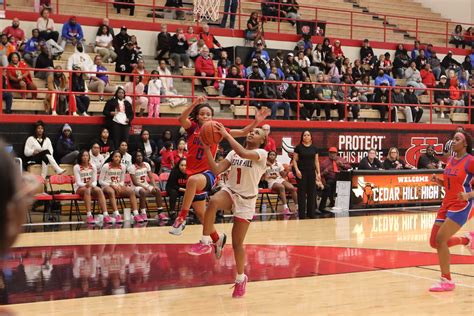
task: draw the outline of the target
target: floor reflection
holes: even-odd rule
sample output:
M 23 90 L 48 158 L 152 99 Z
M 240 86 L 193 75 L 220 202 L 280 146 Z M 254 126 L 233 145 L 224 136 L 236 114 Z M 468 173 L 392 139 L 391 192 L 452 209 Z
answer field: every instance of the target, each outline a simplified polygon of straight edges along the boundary
M 10 304 L 131 293 L 232 283 L 234 275 L 234 262 L 232 248 L 226 248 L 222 259 L 218 261 L 211 255 L 198 257 L 190 256 L 186 253 L 187 245 L 139 244 L 141 245 L 95 245 L 47 247 L 16 248 L 5 258 L 0 275 L 0 304 Z M 248 245 L 247 250 L 248 263 L 247 272 L 251 281 L 268 280 L 367 271 L 424 265 L 436 264 L 437 260 L 435 253 L 332 247 Z M 457 255 L 452 257 L 452 263 L 474 263 L 474 257 Z

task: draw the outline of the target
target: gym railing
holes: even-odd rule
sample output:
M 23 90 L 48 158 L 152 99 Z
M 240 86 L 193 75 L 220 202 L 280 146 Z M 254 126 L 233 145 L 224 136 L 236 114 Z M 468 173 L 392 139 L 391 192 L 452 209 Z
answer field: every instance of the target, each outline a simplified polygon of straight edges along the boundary
M 386 103 L 377 103 L 372 100 L 364 101 L 350 101 L 350 93 L 353 88 L 361 88 L 368 89 L 368 94 L 374 94 L 374 89 L 382 87 L 371 84 L 362 85 L 311 81 L 307 82 L 284 80 L 262 80 L 242 78 L 230 78 L 174 75 L 159 75 L 159 78 L 167 78 L 189 80 L 191 85 L 191 95 L 160 95 L 160 99 L 186 98 L 190 102 L 197 97 L 196 86 L 200 86 L 201 80 L 210 80 L 223 82 L 230 81 L 237 81 L 244 86 L 245 95 L 241 97 L 226 97 L 220 91 L 218 95 L 211 95 L 206 97 L 210 100 L 223 101 L 239 101 L 240 105 L 235 106 L 246 107 L 245 118 L 249 119 L 252 115 L 250 110 L 255 107 L 255 102 L 260 106 L 266 106 L 271 108 L 270 103 L 275 102 L 284 102 L 296 104 L 296 113 L 291 119 L 301 120 L 301 109 L 306 104 L 314 104 L 319 105 L 332 104 L 336 105 L 344 104 L 344 120 L 349 122 L 349 105 L 367 106 L 371 109 L 377 109 L 382 106 L 387 107 L 387 121 L 392 121 L 392 108 L 397 107 L 418 107 L 429 111 L 429 123 L 433 124 L 433 115 L 436 115 L 436 111 L 452 110 L 458 113 L 467 113 L 468 117 L 466 123 L 470 123 L 473 114 L 472 101 L 474 97 L 474 90 L 458 90 L 462 100 L 467 99 L 464 105 L 440 105 L 436 103 L 435 97 L 436 91 L 449 92 L 449 89 L 425 88 L 412 88 L 416 91 L 423 89 L 425 98 L 428 98 L 428 103 L 410 104 L 392 102 L 392 93 L 393 89 L 409 90 L 407 86 L 384 86 L 388 91 Z M 53 93 L 57 95 L 67 95 L 68 99 L 75 95 L 102 96 L 112 97 L 115 93 L 83 92 L 72 92 L 72 73 L 78 73 L 82 75 L 87 86 L 90 77 L 98 74 L 108 76 L 110 82 L 121 83 L 116 87 L 124 85 L 114 77 L 126 76 L 133 85 L 133 93 L 126 95 L 131 97 L 133 108 L 136 109 L 136 97 L 154 97 L 153 95 L 141 94 L 136 93 L 136 77 L 146 77 L 151 78 L 151 74 L 140 75 L 140 74 L 123 73 L 107 71 L 107 72 L 80 71 L 57 69 L 44 69 L 0 67 L 1 71 L 6 73 L 10 70 L 16 70 L 29 71 L 33 79 L 33 70 L 51 73 L 64 73 L 68 81 L 67 91 L 45 90 L 26 90 L 7 88 L 3 88 L 5 78 L 0 75 L 0 95 L 4 92 L 9 92 L 19 94 L 41 93 L 46 94 L 46 98 L 50 98 Z M 277 98 L 271 99 L 260 96 L 251 96 L 251 86 L 257 84 L 275 83 L 279 85 L 296 85 L 296 99 Z M 338 101 L 316 99 L 312 100 L 305 100 L 301 98 L 300 90 L 303 85 L 322 86 L 330 86 L 336 91 L 342 92 L 343 99 Z M 75 109 L 70 109 L 69 115 L 72 115 Z M 0 114 L 3 115 L 3 107 L 0 107 Z M 336 92 L 332 95 L 336 98 Z

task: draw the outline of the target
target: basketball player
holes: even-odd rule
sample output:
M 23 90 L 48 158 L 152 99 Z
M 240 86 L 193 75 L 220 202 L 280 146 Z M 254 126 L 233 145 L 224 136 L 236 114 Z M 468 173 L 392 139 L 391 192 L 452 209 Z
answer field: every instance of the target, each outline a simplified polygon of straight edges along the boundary
M 232 230 L 232 241 L 237 270 L 237 274 L 232 297 L 243 297 L 246 290 L 247 277 L 244 273 L 245 257 L 245 251 L 243 244 L 250 223 L 255 213 L 256 204 L 258 193 L 258 184 L 266 169 L 267 153 L 264 149 L 266 142 L 266 134 L 261 128 L 256 128 L 247 135 L 245 149 L 229 134 L 222 124 L 218 124 L 219 130 L 233 149 L 219 164 L 215 163 L 213 154 L 208 146 L 205 150 L 208 162 L 213 174 L 217 175 L 229 170 L 228 180 L 225 186 L 211 198 L 206 211 L 203 225 L 203 235 L 200 242 L 192 246 L 188 252 L 192 255 L 199 255 L 210 253 L 214 247 L 216 257 L 220 259 L 226 240 L 226 234 L 219 235 L 216 231 L 214 224 L 217 210 L 232 210 L 234 217 L 234 222 Z
M 430 236 L 430 246 L 437 249 L 441 273 L 441 277 L 440 281 L 432 286 L 429 290 L 433 292 L 442 292 L 455 290 L 455 282 L 451 279 L 450 268 L 450 256 L 449 247 L 460 245 L 466 245 L 472 253 L 474 250 L 473 237 L 474 239 L 474 231 L 470 232 L 464 237 L 453 237 L 467 221 L 473 216 L 474 196 L 470 183 L 474 175 L 474 157 L 470 154 L 472 150 L 472 140 L 469 134 L 464 131 L 460 131 L 453 136 L 452 148 L 455 155 L 450 157 L 446 166 L 443 180 L 433 175 L 431 180 L 444 187 L 446 192 L 441 207 L 438 212 L 437 217 Z
M 111 162 L 104 164 L 100 173 L 99 182 L 105 195 L 109 198 L 113 210 L 114 220 L 110 217 L 107 211 L 103 213 L 104 217 L 103 222 L 106 224 L 112 224 L 115 219 L 115 223 L 122 223 L 123 220 L 118 210 L 116 197 L 128 197 L 135 215 L 138 211 L 137 202 L 135 194 L 133 190 L 125 185 L 125 179 L 126 167 L 121 163 L 122 155 L 118 150 L 113 152 Z
M 91 211 L 91 198 L 94 197 L 98 200 L 100 208 L 103 213 L 107 212 L 106 200 L 102 190 L 97 185 L 97 171 L 95 166 L 90 163 L 90 153 L 84 149 L 79 152 L 77 159 L 77 164 L 73 167 L 74 179 L 75 177 L 74 189 L 75 193 L 81 196 L 85 204 L 87 215 L 87 224 L 94 224 L 94 218 Z
M 207 194 L 213 187 L 215 182 L 215 175 L 209 170 L 209 166 L 204 153 L 204 146 L 200 139 L 200 131 L 201 127 L 204 123 L 212 120 L 214 112 L 212 108 L 209 104 L 205 103 L 206 99 L 204 96 L 200 96 L 180 115 L 179 120 L 183 128 L 185 128 L 188 136 L 188 144 L 187 167 L 186 171 L 188 175 L 188 179 L 185 193 L 183 199 L 182 208 L 169 233 L 175 235 L 181 235 L 186 223 L 186 218 L 189 212 L 191 205 L 202 223 L 206 206 L 205 201 Z M 229 133 L 234 137 L 244 137 L 264 120 L 269 113 L 268 108 L 264 108 L 256 112 L 254 121 L 243 129 L 239 130 L 230 130 Z M 217 144 L 213 144 L 210 149 L 213 156 L 215 156 L 217 149 Z
M 163 210 L 163 201 L 161 196 L 161 192 L 154 180 L 154 176 L 148 163 L 144 161 L 144 157 L 142 151 L 137 151 L 133 156 L 133 163 L 128 169 L 132 182 L 132 188 L 134 189 L 135 195 L 139 197 L 140 209 L 140 215 L 137 210 L 133 215 L 135 222 L 142 222 L 148 220 L 146 210 L 146 198 L 149 196 L 154 196 L 157 203 L 158 213 Z

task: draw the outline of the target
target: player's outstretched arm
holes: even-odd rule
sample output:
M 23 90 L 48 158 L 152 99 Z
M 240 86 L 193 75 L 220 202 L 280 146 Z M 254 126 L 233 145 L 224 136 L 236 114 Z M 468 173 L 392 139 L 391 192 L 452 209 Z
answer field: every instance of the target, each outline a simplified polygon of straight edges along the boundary
M 230 135 L 235 138 L 244 137 L 251 131 L 261 123 L 265 120 L 265 119 L 271 112 L 269 108 L 264 107 L 262 108 L 256 112 L 255 119 L 254 121 L 242 129 L 234 129 L 230 130 Z
M 191 114 L 195 107 L 205 102 L 208 99 L 204 96 L 199 96 L 192 102 L 191 106 L 187 107 L 181 114 L 178 118 L 179 121 L 181 125 L 184 129 L 186 129 L 190 128 L 192 123 L 189 118 L 190 113 Z
M 228 141 L 232 149 L 241 157 L 245 159 L 255 160 L 255 161 L 259 160 L 260 157 L 258 153 L 254 150 L 249 150 L 245 148 L 232 137 L 232 136 L 225 128 L 220 122 L 216 126 L 223 137 L 225 139 Z
M 209 146 L 205 145 L 204 144 L 204 149 L 210 170 L 216 176 L 227 170 L 231 165 L 229 161 L 225 159 L 218 163 L 215 162 L 214 157 L 211 151 Z

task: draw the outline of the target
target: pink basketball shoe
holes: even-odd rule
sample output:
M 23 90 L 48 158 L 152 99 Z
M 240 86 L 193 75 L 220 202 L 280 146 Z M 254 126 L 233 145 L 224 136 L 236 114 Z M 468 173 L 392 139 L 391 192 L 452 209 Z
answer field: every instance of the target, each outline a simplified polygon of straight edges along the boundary
M 429 290 L 431 292 L 443 292 L 452 291 L 455 289 L 455 285 L 454 281 L 441 277 L 439 282 L 434 284 Z
M 240 298 L 244 296 L 246 292 L 246 286 L 248 279 L 249 278 L 245 275 L 243 281 L 238 283 L 236 282 L 234 285 L 234 290 L 232 296 L 234 298 Z

